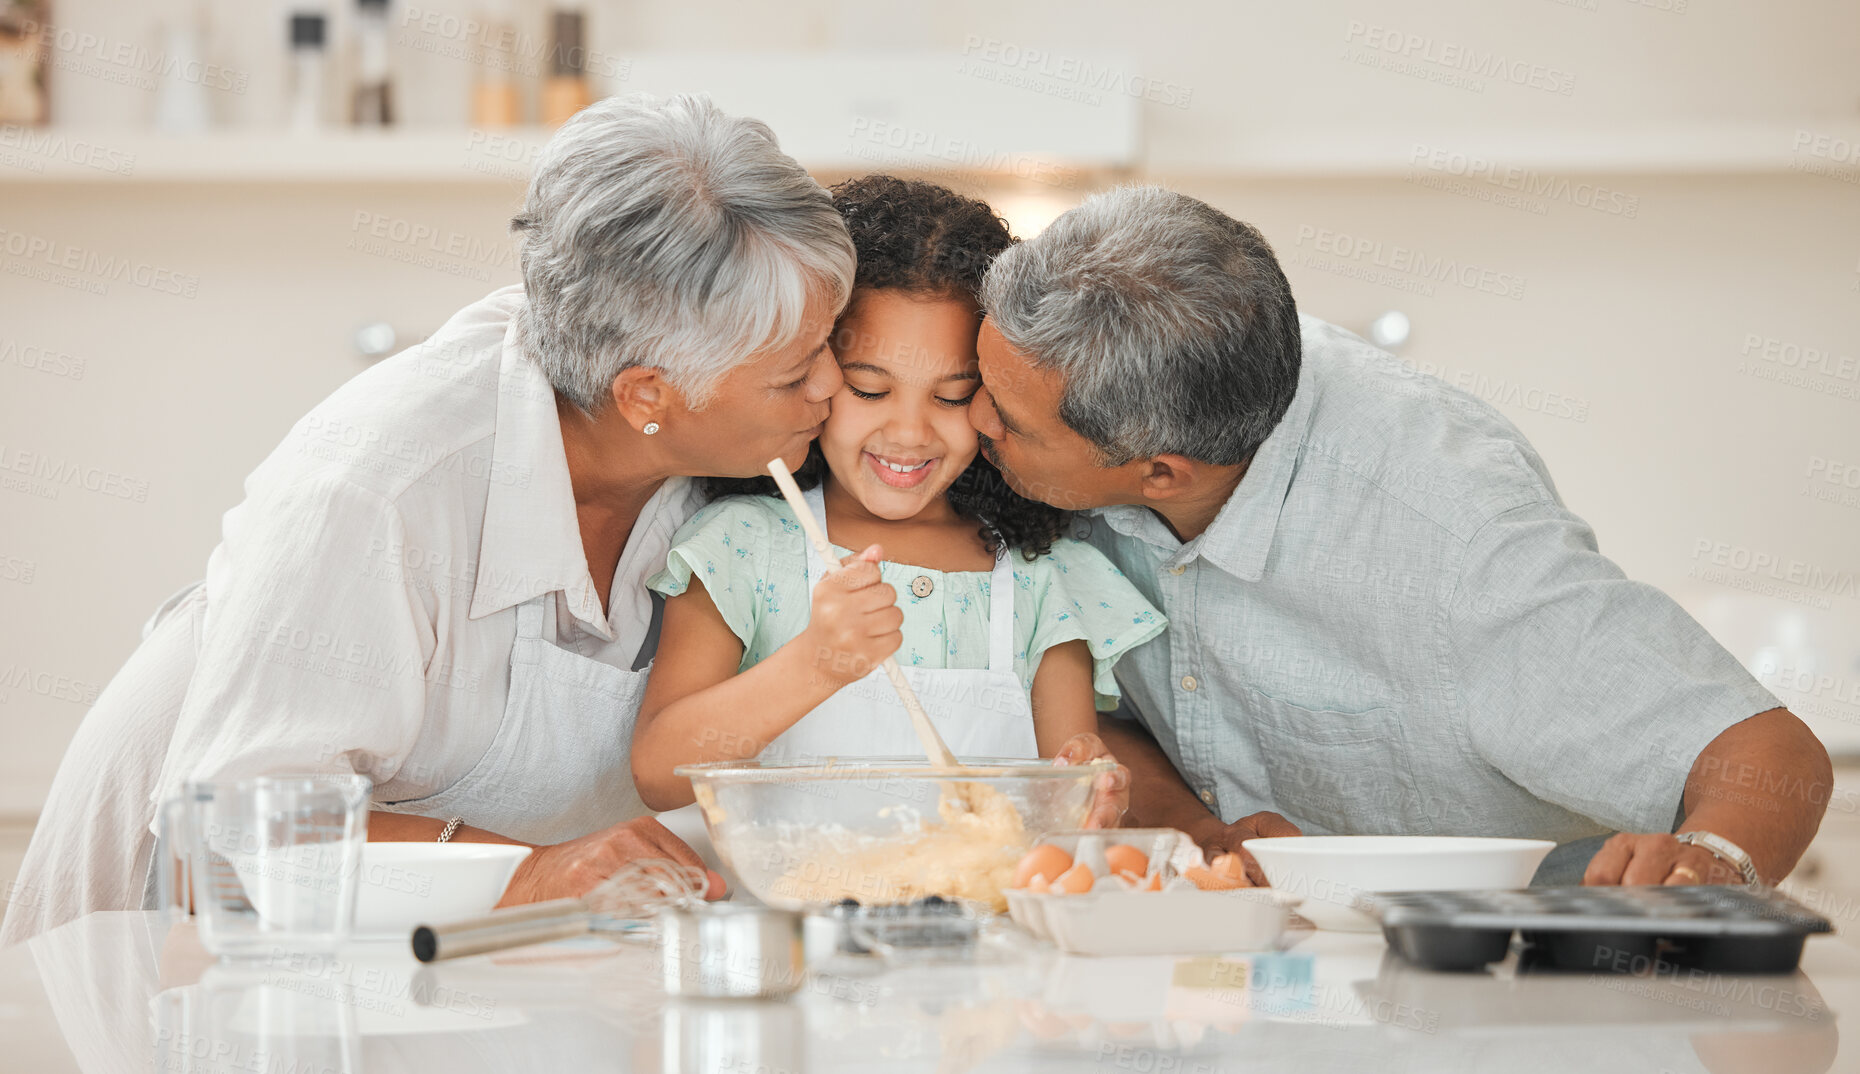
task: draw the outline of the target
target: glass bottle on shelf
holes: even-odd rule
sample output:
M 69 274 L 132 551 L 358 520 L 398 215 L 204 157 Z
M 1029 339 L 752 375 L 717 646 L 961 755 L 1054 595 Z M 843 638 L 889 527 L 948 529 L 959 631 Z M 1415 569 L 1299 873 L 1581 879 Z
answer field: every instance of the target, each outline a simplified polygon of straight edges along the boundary
M 328 62 L 327 49 L 327 18 L 323 13 L 299 11 L 291 14 L 289 24 L 291 82 L 288 97 L 289 126 L 297 132 L 315 131 L 324 125 L 324 101 Z
M 477 67 L 472 100 L 472 125 L 485 129 L 511 128 L 520 122 L 519 94 L 516 82 L 518 35 L 505 0 L 488 0 L 480 15 L 482 34 L 474 50 Z
M 52 29 L 45 0 L 0 0 L 0 125 L 39 125 L 47 123 L 49 98 L 46 92 L 46 73 Z
M 585 44 L 585 15 L 579 10 L 560 8 L 554 11 L 552 21 L 553 37 L 549 59 L 550 74 L 543 86 L 541 117 L 546 126 L 558 126 L 593 101 L 586 70 L 588 60 Z
M 388 53 L 387 0 L 357 0 L 355 39 L 356 50 L 355 81 L 352 91 L 351 122 L 357 126 L 390 126 L 394 121 Z

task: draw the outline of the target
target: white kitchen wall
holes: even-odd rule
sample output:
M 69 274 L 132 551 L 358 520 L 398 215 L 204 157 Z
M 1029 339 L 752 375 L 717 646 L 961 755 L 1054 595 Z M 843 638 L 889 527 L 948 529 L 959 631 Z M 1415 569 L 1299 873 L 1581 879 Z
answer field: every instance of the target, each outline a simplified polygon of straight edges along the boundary
M 1519 127 L 1819 117 L 1852 124 L 1860 107 L 1860 77 L 1851 58 L 1860 33 L 1860 6 L 1838 0 L 1502 0 L 1477 5 L 1455 0 L 1164 0 L 1144 5 L 1106 0 L 964 0 L 928 6 L 905 0 L 715 0 L 682 3 L 608 2 L 563 4 L 587 10 L 591 48 L 609 91 L 625 90 L 627 57 L 648 51 L 955 50 L 979 58 L 1012 52 L 1021 71 L 1057 71 L 1066 58 L 1111 52 L 1130 56 L 1130 75 L 1190 89 L 1181 105 L 1151 111 L 1151 158 L 1167 166 L 1203 167 L 1255 133 L 1413 126 L 1439 120 Z M 205 58 L 241 81 L 240 91 L 213 94 L 216 118 L 234 126 L 269 126 L 281 113 L 287 10 L 326 10 L 333 16 L 337 60 L 342 63 L 349 2 L 324 0 L 54 0 L 53 22 L 90 46 L 60 49 L 54 92 L 58 120 L 95 127 L 145 123 L 154 113 L 145 79 L 106 60 L 122 47 L 162 51 L 161 27 L 206 12 Z M 465 123 L 473 68 L 461 58 L 474 40 L 467 27 L 493 4 L 482 0 L 394 0 L 391 19 L 398 98 L 413 125 Z M 1475 64 L 1496 56 L 1511 70 L 1539 67 L 1538 88 L 1487 79 L 1482 87 L 1450 86 L 1430 58 Z M 526 45 L 546 50 L 542 1 L 508 0 Z M 1423 68 L 1418 73 L 1395 70 L 1402 59 Z

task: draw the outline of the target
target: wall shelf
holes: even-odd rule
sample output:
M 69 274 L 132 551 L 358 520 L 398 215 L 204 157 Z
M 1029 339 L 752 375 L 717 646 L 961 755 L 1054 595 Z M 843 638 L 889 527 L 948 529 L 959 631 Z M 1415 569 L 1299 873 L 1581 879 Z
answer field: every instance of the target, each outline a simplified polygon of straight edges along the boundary
M 69 182 L 268 183 L 482 183 L 523 184 L 535 150 L 549 134 L 539 127 L 495 132 L 466 129 L 405 129 L 388 132 L 331 130 L 300 134 L 231 129 L 193 135 L 170 135 L 128 130 L 75 130 L 52 127 L 40 130 L 9 128 L 0 133 L 0 183 Z
M 1227 175 L 1243 177 L 1402 177 L 1427 170 L 1452 177 L 1478 159 L 1498 168 L 1586 175 L 1627 174 L 1683 175 L 1780 174 L 1803 170 L 1804 165 L 1844 168 L 1860 179 L 1860 156 L 1845 163 L 1814 153 L 1819 139 L 1828 138 L 1827 150 L 1844 143 L 1849 154 L 1860 153 L 1860 125 L 1849 119 L 1801 118 L 1760 121 L 1671 121 L 1635 124 L 1452 126 L 1434 124 L 1310 125 L 1284 130 L 1244 130 L 1218 143 L 1192 147 L 1160 145 L 1153 148 L 1145 164 L 1149 172 L 1172 175 Z M 1808 144 L 1798 150 L 1797 141 L 1806 133 Z
M 728 112 L 758 117 L 774 129 L 784 149 L 815 171 L 844 173 L 889 170 L 1009 178 L 1050 186 L 1081 187 L 1083 176 L 1132 167 L 1140 153 L 1140 101 L 1125 94 L 1062 95 L 1049 92 L 1005 92 L 959 53 L 915 52 L 892 54 L 788 54 L 645 53 L 629 59 L 625 82 L 627 93 L 705 92 Z M 539 126 L 496 132 L 461 127 L 412 127 L 386 132 L 334 128 L 300 135 L 267 129 L 228 129 L 188 136 L 78 127 L 38 129 L 0 127 L 0 183 L 61 182 L 290 183 L 522 183 L 550 131 Z M 1105 58 L 1099 66 L 1113 69 L 1120 61 Z
M 834 174 L 892 170 L 1019 180 L 1028 185 L 1083 191 L 1105 175 L 1141 173 L 1161 177 L 1291 178 L 1399 178 L 1417 174 L 1462 179 L 1475 159 L 1495 168 L 1559 175 L 1655 174 L 1660 175 L 1814 174 L 1860 187 L 1860 125 L 1816 121 L 1666 124 L 1646 127 L 1373 129 L 1329 128 L 1240 132 L 1195 154 L 1161 145 L 1147 157 L 1074 143 L 1027 150 L 986 150 L 987 141 L 927 138 L 893 147 L 883 138 L 836 142 L 824 129 L 842 127 L 838 119 L 815 129 L 790 117 L 782 144 L 816 172 Z M 231 128 L 191 136 L 129 130 L 0 127 L 0 185 L 45 183 L 334 184 L 405 183 L 522 186 L 549 130 L 537 126 L 495 132 L 466 128 L 408 128 L 390 132 L 330 130 L 305 135 Z M 994 145 L 1009 136 L 998 121 L 986 132 Z

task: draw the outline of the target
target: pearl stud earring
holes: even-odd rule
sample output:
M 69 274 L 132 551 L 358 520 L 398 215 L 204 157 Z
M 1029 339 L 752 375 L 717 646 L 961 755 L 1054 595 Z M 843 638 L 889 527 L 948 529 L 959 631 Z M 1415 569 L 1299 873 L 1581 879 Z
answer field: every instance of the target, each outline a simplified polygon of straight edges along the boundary
M 656 422 L 649 422 L 644 426 L 642 430 L 645 435 L 653 435 L 660 431 L 660 425 Z

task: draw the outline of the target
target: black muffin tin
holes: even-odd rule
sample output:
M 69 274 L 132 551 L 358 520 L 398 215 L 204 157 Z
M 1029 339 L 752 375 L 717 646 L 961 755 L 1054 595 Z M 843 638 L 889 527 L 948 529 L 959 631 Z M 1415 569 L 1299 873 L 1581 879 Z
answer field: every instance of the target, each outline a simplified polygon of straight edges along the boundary
M 1435 970 L 1475 970 L 1506 957 L 1514 930 L 1522 937 L 1522 967 L 1595 973 L 1667 971 L 1674 967 L 1725 973 L 1788 973 L 1796 970 L 1807 935 L 1832 931 L 1831 922 L 1777 891 L 1724 886 L 1596 887 L 1381 893 L 1359 897 L 1358 908 L 1378 919 L 1391 948 L 1408 961 Z

